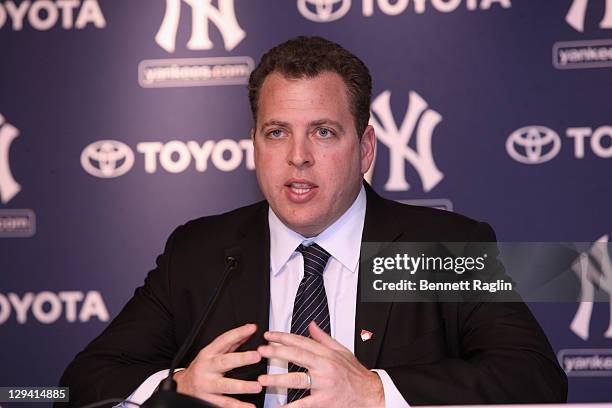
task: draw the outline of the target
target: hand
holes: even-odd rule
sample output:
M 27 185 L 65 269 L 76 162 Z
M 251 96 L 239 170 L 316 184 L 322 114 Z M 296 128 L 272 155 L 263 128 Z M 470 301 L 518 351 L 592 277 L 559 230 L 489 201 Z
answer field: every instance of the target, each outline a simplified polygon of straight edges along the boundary
M 289 333 L 275 332 L 267 332 L 263 335 L 267 341 L 281 344 L 260 346 L 258 350 L 262 357 L 286 360 L 308 369 L 311 377 L 311 395 L 295 401 L 285 407 L 290 408 L 323 407 L 333 406 L 338 407 L 384 407 L 384 389 L 378 374 L 370 371 L 359 362 L 351 351 L 332 338 L 312 321 L 308 328 L 312 338 Z M 308 388 L 308 376 L 304 373 L 294 373 L 267 375 L 262 375 L 257 379 L 262 386 L 274 386 L 290 388 Z
M 258 363 L 261 359 L 260 353 L 256 351 L 233 352 L 255 333 L 257 326 L 253 324 L 247 324 L 223 333 L 200 351 L 196 357 L 185 370 L 176 372 L 173 377 L 177 382 L 177 392 L 196 397 L 221 407 L 244 408 L 255 408 L 255 406 L 221 394 L 256 394 L 262 391 L 262 386 L 256 381 L 247 381 L 225 378 L 224 373 L 232 369 L 243 366 Z

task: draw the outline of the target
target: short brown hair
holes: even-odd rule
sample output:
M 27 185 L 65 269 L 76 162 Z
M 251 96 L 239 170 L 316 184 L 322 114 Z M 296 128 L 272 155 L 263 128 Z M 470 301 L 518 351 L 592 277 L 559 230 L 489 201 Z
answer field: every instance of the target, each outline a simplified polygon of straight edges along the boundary
M 276 46 L 263 55 L 260 62 L 250 76 L 248 86 L 250 105 L 254 123 L 256 123 L 259 92 L 266 77 L 273 72 L 278 72 L 288 78 L 313 78 L 323 72 L 335 72 L 341 76 L 348 90 L 350 106 L 358 136 L 362 135 L 369 122 L 372 82 L 369 70 L 361 60 L 338 44 L 321 37 L 312 37 L 300 36 Z

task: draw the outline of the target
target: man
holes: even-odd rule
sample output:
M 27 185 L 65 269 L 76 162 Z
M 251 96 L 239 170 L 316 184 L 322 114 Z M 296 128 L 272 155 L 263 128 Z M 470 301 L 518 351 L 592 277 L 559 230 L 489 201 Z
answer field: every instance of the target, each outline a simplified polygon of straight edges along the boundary
M 220 295 L 210 317 L 180 366 L 186 369 L 173 373 L 180 391 L 220 406 L 243 407 L 257 406 L 274 407 L 290 402 L 288 407 L 399 407 L 413 404 L 539 402 L 565 401 L 567 383 L 537 322 L 523 303 L 361 303 L 358 268 L 361 242 L 493 241 L 495 237 L 489 226 L 452 213 L 403 205 L 380 198 L 362 179 L 374 159 L 375 134 L 368 122 L 372 79 L 363 62 L 340 46 L 321 38 L 298 37 L 269 50 L 249 79 L 249 95 L 254 121 L 252 132 L 257 179 L 266 200 L 222 215 L 194 220 L 176 229 L 144 284 L 106 330 L 73 360 L 60 383 L 70 387 L 72 402 L 76 405 L 118 396 L 142 403 L 165 376 L 171 360 L 209 300 L 229 254 L 240 261 Z

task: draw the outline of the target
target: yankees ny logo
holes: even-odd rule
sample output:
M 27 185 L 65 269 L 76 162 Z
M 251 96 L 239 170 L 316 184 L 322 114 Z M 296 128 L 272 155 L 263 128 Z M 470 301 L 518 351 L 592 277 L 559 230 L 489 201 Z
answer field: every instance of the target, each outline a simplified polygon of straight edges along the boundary
M 585 18 L 589 0 L 574 0 L 566 16 L 566 22 L 575 29 L 580 32 L 584 31 Z M 605 13 L 600 23 L 600 28 L 605 29 L 612 28 L 612 0 L 605 0 Z
M 612 338 L 612 263 L 610 256 L 608 245 L 608 235 L 604 235 L 593 244 L 589 251 L 581 254 L 577 259 L 572 266 L 572 270 L 577 274 L 581 284 L 580 304 L 570 325 L 570 328 L 576 335 L 584 340 L 588 340 L 596 287 L 606 292 L 610 299 L 610 315 L 609 326 L 603 336 L 607 338 Z
M 19 136 L 19 130 L 10 124 L 5 122 L 4 118 L 0 113 L 0 200 L 2 204 L 6 204 L 21 190 L 21 186 L 15 181 L 12 175 L 9 164 L 9 152 L 11 144 L 15 138 Z
M 208 21 L 212 21 L 219 30 L 223 38 L 225 49 L 229 51 L 236 47 L 246 36 L 245 32 L 239 25 L 236 18 L 234 6 L 234 0 L 218 0 L 218 8 L 211 6 L 211 0 L 166 0 L 166 11 L 161 25 L 155 37 L 157 44 L 169 53 L 175 52 L 176 38 L 181 12 L 182 1 L 192 8 L 192 30 L 190 39 L 187 44 L 187 48 L 191 50 L 208 50 L 214 48 L 209 36 Z
M 432 138 L 434 129 L 441 122 L 442 117 L 438 112 L 428 109 L 428 105 L 423 98 L 414 91 L 410 91 L 408 107 L 402 123 L 399 130 L 393 117 L 390 104 L 391 92 L 387 90 L 378 96 L 371 105 L 372 113 L 376 115 L 379 119 L 372 115 L 371 123 L 379 140 L 389 148 L 390 159 L 390 166 L 389 177 L 385 185 L 386 191 L 405 191 L 410 189 L 410 184 L 406 181 L 405 168 L 405 163 L 409 162 L 418 172 L 424 191 L 429 193 L 444 177 L 443 173 L 437 168 L 432 155 Z M 416 128 L 416 151 L 408 146 Z

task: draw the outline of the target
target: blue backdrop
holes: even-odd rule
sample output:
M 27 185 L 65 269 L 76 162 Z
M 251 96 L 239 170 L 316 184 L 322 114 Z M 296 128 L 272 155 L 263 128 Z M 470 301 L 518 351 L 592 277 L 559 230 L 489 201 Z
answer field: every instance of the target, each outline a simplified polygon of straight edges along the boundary
M 0 6 L 0 376 L 0 385 L 55 385 L 71 357 L 107 325 L 143 280 L 173 227 L 192 218 L 221 212 L 262 199 L 255 182 L 249 133 L 251 122 L 245 82 L 252 67 L 269 47 L 297 35 L 322 35 L 343 45 L 363 59 L 374 77 L 372 112 L 379 143 L 374 171 L 369 175 L 376 190 L 388 198 L 444 208 L 492 223 L 500 241 L 604 241 L 612 231 L 611 199 L 612 151 L 612 0 L 597 0 L 188 0 L 52 0 L 0 1 Z M 578 303 L 531 304 L 570 378 L 570 401 L 612 401 L 612 356 L 611 303 L 598 303 L 577 315 Z M 588 356 L 590 363 L 580 368 L 575 357 Z M 612 280 L 612 269 L 601 268 Z

